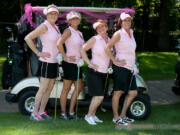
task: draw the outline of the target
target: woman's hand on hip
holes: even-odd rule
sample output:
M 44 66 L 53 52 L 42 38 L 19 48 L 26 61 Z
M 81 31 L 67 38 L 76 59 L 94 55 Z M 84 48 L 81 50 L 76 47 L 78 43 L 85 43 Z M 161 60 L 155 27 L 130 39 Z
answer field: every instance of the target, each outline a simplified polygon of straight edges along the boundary
M 46 60 L 46 58 L 50 58 L 51 54 L 50 56 L 50 53 L 46 52 L 40 52 L 39 51 L 38 56 L 41 57 Z
M 97 71 L 98 67 L 98 65 L 90 63 L 89 66 L 91 68 L 95 70 L 93 71 Z
M 126 61 L 124 60 L 119 60 L 115 59 L 117 60 L 113 61 L 114 64 L 118 66 L 122 66 L 126 65 Z
M 76 57 L 74 56 L 69 56 L 65 58 L 65 61 L 71 62 L 75 62 L 76 61 Z

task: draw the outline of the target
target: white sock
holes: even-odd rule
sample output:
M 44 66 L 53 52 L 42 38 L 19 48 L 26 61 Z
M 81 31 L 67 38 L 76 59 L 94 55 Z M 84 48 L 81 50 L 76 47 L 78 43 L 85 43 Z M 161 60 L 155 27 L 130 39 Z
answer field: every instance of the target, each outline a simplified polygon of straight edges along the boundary
M 74 113 L 69 113 L 70 115 L 74 115 L 76 113 L 72 112 Z
M 62 116 L 66 116 L 66 114 L 65 113 L 61 113 Z

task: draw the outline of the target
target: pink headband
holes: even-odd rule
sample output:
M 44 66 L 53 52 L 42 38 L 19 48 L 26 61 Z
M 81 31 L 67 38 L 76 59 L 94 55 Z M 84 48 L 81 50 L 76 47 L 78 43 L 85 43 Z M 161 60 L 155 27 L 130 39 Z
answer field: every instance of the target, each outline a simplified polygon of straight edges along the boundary
M 79 13 L 75 12 L 71 11 L 73 12 L 68 13 L 66 17 L 67 21 L 73 18 L 79 18 L 81 21 L 81 15 Z
M 127 18 L 131 18 L 132 20 L 132 17 L 128 14 L 124 12 L 122 14 L 121 12 L 120 18 L 121 20 L 125 20 Z
M 45 8 L 43 11 L 44 14 L 46 15 L 51 12 L 53 12 L 53 11 L 58 13 L 59 15 L 59 13 L 58 9 L 54 7 L 49 7 L 51 8 Z

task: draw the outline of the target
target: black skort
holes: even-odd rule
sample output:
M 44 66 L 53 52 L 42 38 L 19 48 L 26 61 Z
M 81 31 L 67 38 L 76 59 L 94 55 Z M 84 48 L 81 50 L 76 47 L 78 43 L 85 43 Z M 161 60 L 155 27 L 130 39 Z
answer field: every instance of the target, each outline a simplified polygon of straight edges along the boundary
M 77 64 L 69 63 L 64 61 L 62 62 L 63 74 L 63 79 L 68 80 L 77 81 L 78 73 L 78 69 Z M 82 79 L 82 68 L 80 68 L 79 79 Z
M 90 96 L 104 96 L 104 91 L 106 78 L 107 74 L 106 73 L 96 72 L 94 70 L 90 68 L 88 68 L 87 71 L 87 80 L 88 88 L 88 92 Z
M 113 67 L 113 72 L 114 88 L 113 86 L 114 91 L 118 91 L 121 90 L 125 92 L 126 93 L 130 90 L 137 90 L 137 86 L 135 77 L 131 71 L 131 70 L 121 67 L 119 67 L 115 65 L 111 66 Z M 131 86 L 130 84 L 131 81 Z
M 58 66 L 57 63 L 51 63 L 39 61 L 38 72 L 37 71 L 37 76 L 47 78 L 53 79 L 57 77 L 58 73 L 57 74 L 58 70 Z

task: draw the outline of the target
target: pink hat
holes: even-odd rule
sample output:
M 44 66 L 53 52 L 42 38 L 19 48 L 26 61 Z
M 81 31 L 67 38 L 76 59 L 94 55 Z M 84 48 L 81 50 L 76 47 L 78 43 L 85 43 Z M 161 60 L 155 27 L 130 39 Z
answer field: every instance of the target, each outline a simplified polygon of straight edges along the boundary
M 58 8 L 51 6 L 53 7 L 47 8 L 46 7 L 43 11 L 44 14 L 46 15 L 51 12 L 53 12 L 53 11 L 58 13 L 59 15 L 59 11 Z
M 93 28 L 95 31 L 97 27 L 101 24 L 104 24 L 100 22 L 96 22 L 93 24 Z
M 128 14 L 124 12 L 120 14 L 120 18 L 121 20 L 125 20 L 127 18 L 131 18 L 132 20 L 132 17 Z
M 75 18 L 79 18 L 81 21 L 81 16 L 78 12 L 72 11 L 68 13 L 66 17 L 67 21 L 69 21 L 71 19 Z

